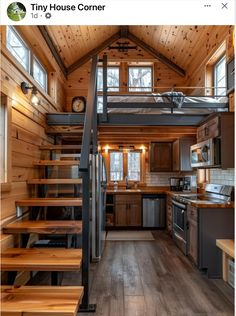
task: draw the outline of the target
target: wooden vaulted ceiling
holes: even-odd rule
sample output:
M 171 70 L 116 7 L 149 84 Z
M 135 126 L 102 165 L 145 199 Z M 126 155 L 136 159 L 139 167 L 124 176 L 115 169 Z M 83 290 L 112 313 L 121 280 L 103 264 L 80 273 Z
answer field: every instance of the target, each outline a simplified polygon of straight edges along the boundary
M 69 73 L 73 71 L 88 60 L 89 56 L 98 50 L 102 51 L 108 46 L 117 41 L 120 37 L 127 38 L 136 44 L 142 49 L 147 50 L 152 59 L 158 59 L 174 70 L 182 76 L 191 71 L 197 61 L 201 60 L 201 55 L 204 56 L 212 50 L 216 44 L 218 36 L 220 32 L 230 32 L 230 26 L 170 26 L 166 25 L 164 26 L 131 26 L 127 27 L 113 26 L 47 26 L 45 29 L 59 55 L 62 62 Z

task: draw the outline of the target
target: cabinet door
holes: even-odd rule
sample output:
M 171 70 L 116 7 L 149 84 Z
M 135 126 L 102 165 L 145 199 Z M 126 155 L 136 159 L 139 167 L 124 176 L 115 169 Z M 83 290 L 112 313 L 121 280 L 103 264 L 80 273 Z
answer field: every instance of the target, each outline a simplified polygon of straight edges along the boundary
M 125 204 L 116 204 L 115 213 L 115 225 L 118 226 L 127 226 L 127 205 Z
M 141 226 L 141 205 L 139 204 L 127 204 L 127 225 L 130 226 Z
M 190 219 L 188 220 L 189 224 L 189 245 L 188 254 L 193 260 L 196 265 L 198 264 L 198 230 L 197 221 Z
M 165 171 L 171 171 L 172 169 L 172 143 L 166 142 L 162 142 L 158 143 L 151 143 L 150 154 L 150 171 L 152 172 Z

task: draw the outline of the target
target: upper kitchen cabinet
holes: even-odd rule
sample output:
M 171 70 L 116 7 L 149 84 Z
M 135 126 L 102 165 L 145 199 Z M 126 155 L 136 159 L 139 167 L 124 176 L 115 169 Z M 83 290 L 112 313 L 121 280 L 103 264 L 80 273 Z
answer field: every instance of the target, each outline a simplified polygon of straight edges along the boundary
M 218 155 L 219 155 L 220 167 L 223 169 L 234 168 L 234 112 L 223 113 L 215 115 L 209 118 L 198 128 L 197 133 L 197 142 L 199 143 L 206 140 L 213 138 L 218 138 L 220 141 L 220 147 Z
M 172 143 L 170 142 L 152 142 L 150 145 L 150 172 L 167 172 L 172 171 Z
M 173 143 L 173 171 L 192 171 L 192 169 L 190 159 L 190 146 L 196 143 L 196 139 L 194 138 L 180 138 L 182 139 L 178 139 L 174 142 Z

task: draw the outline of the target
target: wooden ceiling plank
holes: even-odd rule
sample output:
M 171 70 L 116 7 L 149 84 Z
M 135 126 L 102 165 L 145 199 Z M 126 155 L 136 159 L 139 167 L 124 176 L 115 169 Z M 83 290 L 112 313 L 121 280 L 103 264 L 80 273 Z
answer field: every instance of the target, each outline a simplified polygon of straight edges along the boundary
M 144 49 L 150 54 L 166 65 L 177 73 L 181 76 L 183 77 L 186 75 L 185 70 L 180 67 L 176 64 L 160 53 L 147 44 L 131 33 L 129 31 L 128 36 L 128 38 L 134 42 L 140 47 Z
M 39 30 L 47 44 L 50 50 L 58 64 L 65 77 L 67 76 L 67 70 L 61 58 L 55 45 L 48 32 L 46 28 L 46 26 L 38 26 Z
M 110 45 L 120 38 L 120 32 L 117 32 L 98 46 L 90 51 L 82 57 L 80 58 L 70 66 L 68 68 L 68 74 L 70 74 L 85 63 L 89 61 L 92 57 L 98 54 Z

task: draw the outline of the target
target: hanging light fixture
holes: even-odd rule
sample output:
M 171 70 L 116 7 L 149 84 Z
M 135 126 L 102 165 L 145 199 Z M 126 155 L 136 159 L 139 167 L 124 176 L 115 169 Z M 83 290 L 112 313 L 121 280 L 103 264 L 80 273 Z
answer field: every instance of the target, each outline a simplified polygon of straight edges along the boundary
M 40 103 L 40 101 L 37 95 L 37 90 L 35 86 L 30 87 L 26 82 L 22 82 L 21 85 L 21 89 L 24 94 L 28 94 L 29 90 L 32 90 L 31 101 L 32 104 L 35 105 L 39 105 Z

